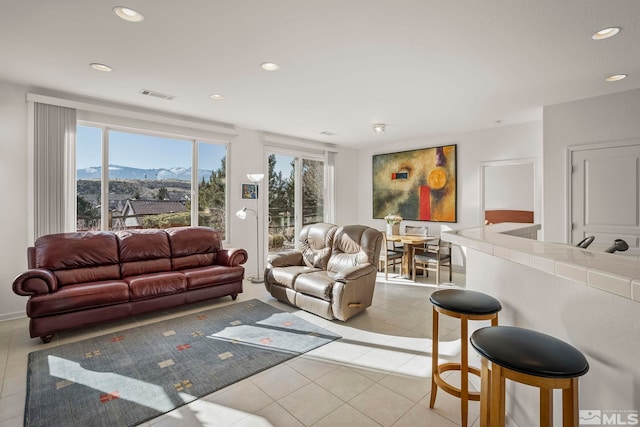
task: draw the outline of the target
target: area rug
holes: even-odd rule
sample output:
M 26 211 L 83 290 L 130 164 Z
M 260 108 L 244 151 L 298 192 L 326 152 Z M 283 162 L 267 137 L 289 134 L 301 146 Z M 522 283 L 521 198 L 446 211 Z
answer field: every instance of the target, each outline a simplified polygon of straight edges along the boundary
M 24 426 L 129 426 L 139 424 L 296 356 L 328 343 L 340 337 L 293 315 L 256 300 L 250 300 L 197 313 L 30 353 L 28 361 L 27 394 Z

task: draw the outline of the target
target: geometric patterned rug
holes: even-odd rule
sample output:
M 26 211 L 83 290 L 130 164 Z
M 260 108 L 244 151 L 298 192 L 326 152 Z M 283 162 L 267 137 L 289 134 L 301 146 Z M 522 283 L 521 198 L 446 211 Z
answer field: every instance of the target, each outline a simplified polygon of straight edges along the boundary
M 146 421 L 278 364 L 339 338 L 335 334 L 289 313 L 281 311 L 258 300 L 251 300 L 209 310 L 29 353 L 24 426 L 132 426 Z

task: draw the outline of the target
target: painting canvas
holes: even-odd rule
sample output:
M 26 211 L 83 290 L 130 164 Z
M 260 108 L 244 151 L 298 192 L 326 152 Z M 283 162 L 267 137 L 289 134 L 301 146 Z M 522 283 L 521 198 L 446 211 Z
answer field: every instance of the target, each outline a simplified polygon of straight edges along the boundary
M 257 199 L 257 190 L 258 192 L 257 184 L 251 183 L 243 183 L 242 186 L 242 199 Z
M 443 146 L 377 155 L 373 155 L 373 218 L 383 218 L 388 214 L 397 214 L 406 220 L 445 222 L 457 222 L 456 159 L 456 145 Z

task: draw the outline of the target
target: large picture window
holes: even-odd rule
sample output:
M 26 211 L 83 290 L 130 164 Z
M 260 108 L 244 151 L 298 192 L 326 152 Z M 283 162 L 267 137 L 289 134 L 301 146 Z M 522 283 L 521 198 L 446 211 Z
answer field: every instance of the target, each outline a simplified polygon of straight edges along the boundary
M 226 222 L 226 168 L 227 148 L 226 144 L 182 138 L 175 138 L 149 133 L 136 133 L 119 129 L 79 124 L 77 128 L 76 155 L 77 191 L 77 205 L 76 222 L 78 230 L 115 230 L 135 228 L 166 228 L 175 226 L 202 225 L 214 228 L 225 238 Z

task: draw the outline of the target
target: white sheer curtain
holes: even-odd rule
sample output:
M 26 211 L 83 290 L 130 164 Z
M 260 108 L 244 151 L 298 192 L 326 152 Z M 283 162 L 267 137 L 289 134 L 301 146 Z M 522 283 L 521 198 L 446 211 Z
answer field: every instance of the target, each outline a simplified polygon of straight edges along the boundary
M 34 233 L 35 239 L 43 235 L 71 231 L 75 231 L 75 202 L 73 198 L 75 194 L 75 151 L 76 129 L 76 110 L 69 108 L 38 103 L 34 104 Z

